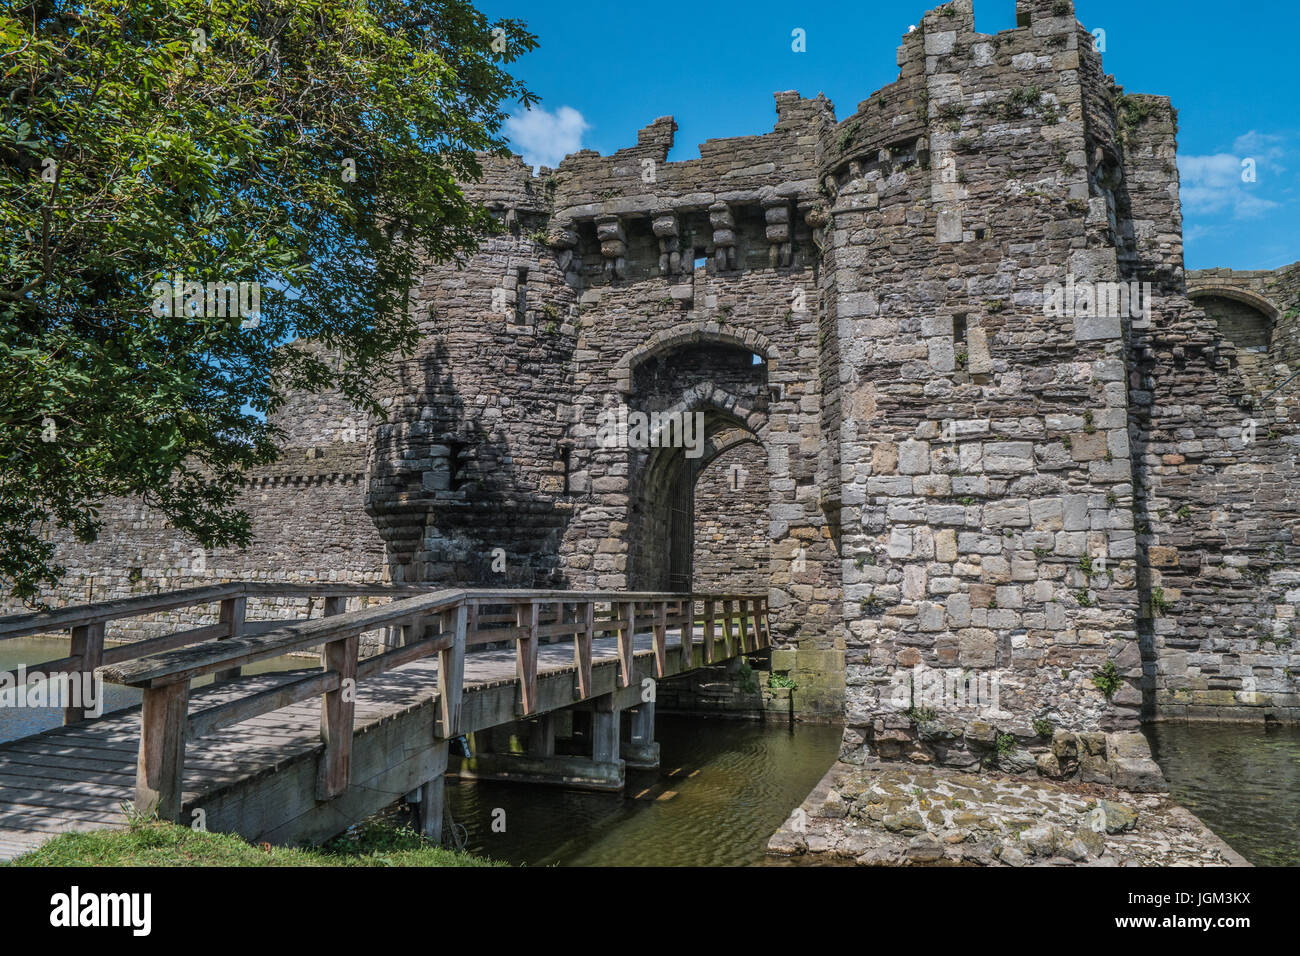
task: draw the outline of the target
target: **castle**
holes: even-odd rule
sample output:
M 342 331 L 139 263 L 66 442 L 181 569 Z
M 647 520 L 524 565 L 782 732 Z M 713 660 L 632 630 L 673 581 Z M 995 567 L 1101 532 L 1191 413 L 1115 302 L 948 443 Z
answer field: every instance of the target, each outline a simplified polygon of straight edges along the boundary
M 415 582 L 566 588 L 768 591 L 773 615 L 773 669 L 791 678 L 797 716 L 844 720 L 844 760 L 906 755 L 969 767 L 999 732 L 1031 736 L 1034 720 L 1081 732 L 1132 732 L 1142 719 L 1297 720 L 1296 609 L 1300 601 L 1300 491 L 1294 385 L 1270 396 L 1300 361 L 1300 268 L 1268 273 L 1184 272 L 1175 113 L 1166 98 L 1125 93 L 1108 75 L 1070 0 L 1017 0 L 1017 28 L 992 35 L 976 33 L 970 0 L 955 0 L 927 14 L 898 50 L 899 77 L 839 121 L 830 101 L 778 92 L 772 132 L 703 143 L 698 159 L 668 162 L 676 124 L 661 117 L 611 157 L 585 150 L 535 174 L 517 158 L 486 160 L 484 180 L 467 187 L 504 225 L 465 266 L 430 265 L 412 292 L 422 342 L 381 393 L 387 420 L 371 421 L 330 394 L 296 396 L 279 420 L 290 438 L 280 463 L 254 474 L 244 501 L 255 517 L 256 541 L 248 551 L 197 552 L 138 502 L 110 502 L 100 542 L 59 548 L 70 575 L 55 604 L 217 580 Z M 998 712 L 937 714 L 928 733 L 891 701 L 901 676 L 921 667 L 996 678 Z M 602 421 L 634 414 L 700 427 L 699 442 L 601 439 Z

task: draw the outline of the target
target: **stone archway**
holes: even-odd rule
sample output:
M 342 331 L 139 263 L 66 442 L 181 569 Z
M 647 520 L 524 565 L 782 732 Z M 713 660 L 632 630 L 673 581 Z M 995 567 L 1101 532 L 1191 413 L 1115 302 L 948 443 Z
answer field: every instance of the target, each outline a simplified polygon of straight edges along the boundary
M 697 346 L 717 345 L 746 351 L 758 355 L 769 368 L 774 367 L 779 358 L 775 347 L 767 337 L 755 330 L 727 327 L 716 321 L 697 321 L 677 325 L 654 334 L 622 357 L 610 371 L 616 387 L 623 394 L 632 393 L 634 386 L 633 378 L 638 366 L 652 358 Z
M 1221 334 L 1239 350 L 1267 351 L 1271 344 L 1273 331 L 1281 315 L 1280 309 L 1263 296 L 1248 290 L 1222 284 L 1204 283 L 1188 290 L 1188 297 L 1215 321 Z
M 690 590 L 695 582 L 695 565 L 697 500 L 696 491 L 702 476 L 717 471 L 711 467 L 735 448 L 755 445 L 765 459 L 761 436 L 733 411 L 715 404 L 697 404 L 684 414 L 699 414 L 706 438 L 697 458 L 678 446 L 651 449 L 638 480 L 633 483 L 631 518 L 636 532 L 630 538 L 639 545 L 629 555 L 629 586 L 638 590 Z M 765 464 L 748 469 L 753 477 L 734 497 L 744 494 L 750 512 L 760 505 L 765 523 L 768 491 Z M 708 488 L 708 499 L 716 511 L 725 509 L 726 499 L 716 475 Z M 733 513 L 728 525 L 734 527 L 741 517 Z
M 749 347 L 730 342 L 684 340 L 676 346 L 646 353 L 632 366 L 627 408 L 670 422 L 693 423 L 688 433 L 700 439 L 693 448 L 676 445 L 628 450 L 628 542 L 627 581 L 631 588 L 650 590 L 689 590 L 693 580 L 695 512 L 695 487 L 700 476 L 722 454 L 742 442 L 763 444 L 767 427 L 768 365 Z M 768 491 L 765 479 L 760 498 L 766 512 Z

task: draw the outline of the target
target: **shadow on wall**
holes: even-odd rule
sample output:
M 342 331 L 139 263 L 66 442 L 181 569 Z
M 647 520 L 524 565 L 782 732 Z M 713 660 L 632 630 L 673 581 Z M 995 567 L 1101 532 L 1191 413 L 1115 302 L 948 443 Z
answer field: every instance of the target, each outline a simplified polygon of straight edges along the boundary
M 568 583 L 557 556 L 563 531 L 572 513 L 566 501 L 561 459 L 543 459 L 536 453 L 537 409 L 515 398 L 503 408 L 492 399 L 468 405 L 452 370 L 452 359 L 444 341 L 436 340 L 416 358 L 401 364 L 390 394 L 396 396 L 389 421 L 372 428 L 366 507 L 385 541 L 393 580 L 503 587 L 560 588 Z M 496 424 L 488 427 L 486 409 L 497 408 Z M 553 408 L 547 411 L 552 424 L 556 417 Z

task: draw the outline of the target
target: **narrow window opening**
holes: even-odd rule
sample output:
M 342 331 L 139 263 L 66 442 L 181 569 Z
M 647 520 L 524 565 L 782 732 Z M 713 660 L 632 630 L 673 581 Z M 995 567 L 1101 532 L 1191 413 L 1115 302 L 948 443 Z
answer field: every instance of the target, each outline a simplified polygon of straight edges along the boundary
M 518 268 L 517 273 L 516 306 L 516 321 L 521 322 L 525 321 L 527 306 L 527 292 L 528 268 Z
M 963 345 L 965 344 L 967 332 L 967 316 L 964 314 L 958 314 L 953 316 L 953 339 L 956 344 Z
M 571 494 L 570 474 L 571 462 L 571 448 L 565 446 L 560 448 L 560 467 L 562 478 L 562 494 L 567 496 Z
M 461 490 L 465 484 L 464 465 L 465 443 L 454 440 L 447 442 L 449 450 L 448 457 L 449 481 L 449 488 L 453 491 Z

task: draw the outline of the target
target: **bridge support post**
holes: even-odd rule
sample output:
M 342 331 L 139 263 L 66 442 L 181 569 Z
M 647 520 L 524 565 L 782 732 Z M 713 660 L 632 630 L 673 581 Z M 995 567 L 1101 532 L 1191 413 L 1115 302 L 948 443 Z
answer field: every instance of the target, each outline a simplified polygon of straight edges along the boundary
M 585 709 L 547 712 L 528 722 L 528 738 L 526 746 L 519 748 L 517 739 L 523 735 L 523 724 L 514 723 L 497 728 L 498 734 L 475 732 L 473 756 L 461 761 L 456 772 L 459 779 L 528 783 L 602 792 L 618 791 L 624 787 L 625 765 L 619 758 L 619 727 L 616 694 L 595 699 L 607 701 L 608 710 L 598 710 L 593 702 L 581 706 Z M 573 722 L 581 737 L 590 743 L 591 756 L 557 753 L 557 742 L 570 718 L 584 718 Z
M 654 739 L 655 707 L 654 702 L 644 702 L 629 709 L 630 739 L 623 756 L 626 767 L 631 769 L 646 770 L 658 769 L 660 762 L 660 746 Z
M 527 752 L 530 757 L 551 757 L 555 755 L 557 713 L 551 712 L 539 716 L 531 725 Z
M 445 772 L 447 765 L 450 743 L 444 742 L 435 746 L 435 764 L 439 769 L 437 775 L 410 793 L 406 795 L 406 802 L 414 809 L 417 831 L 427 839 L 441 846 L 445 803 Z
M 594 699 L 591 728 L 592 759 L 595 764 L 618 764 L 620 760 L 619 752 L 620 740 L 620 712 L 614 695 L 608 694 Z

